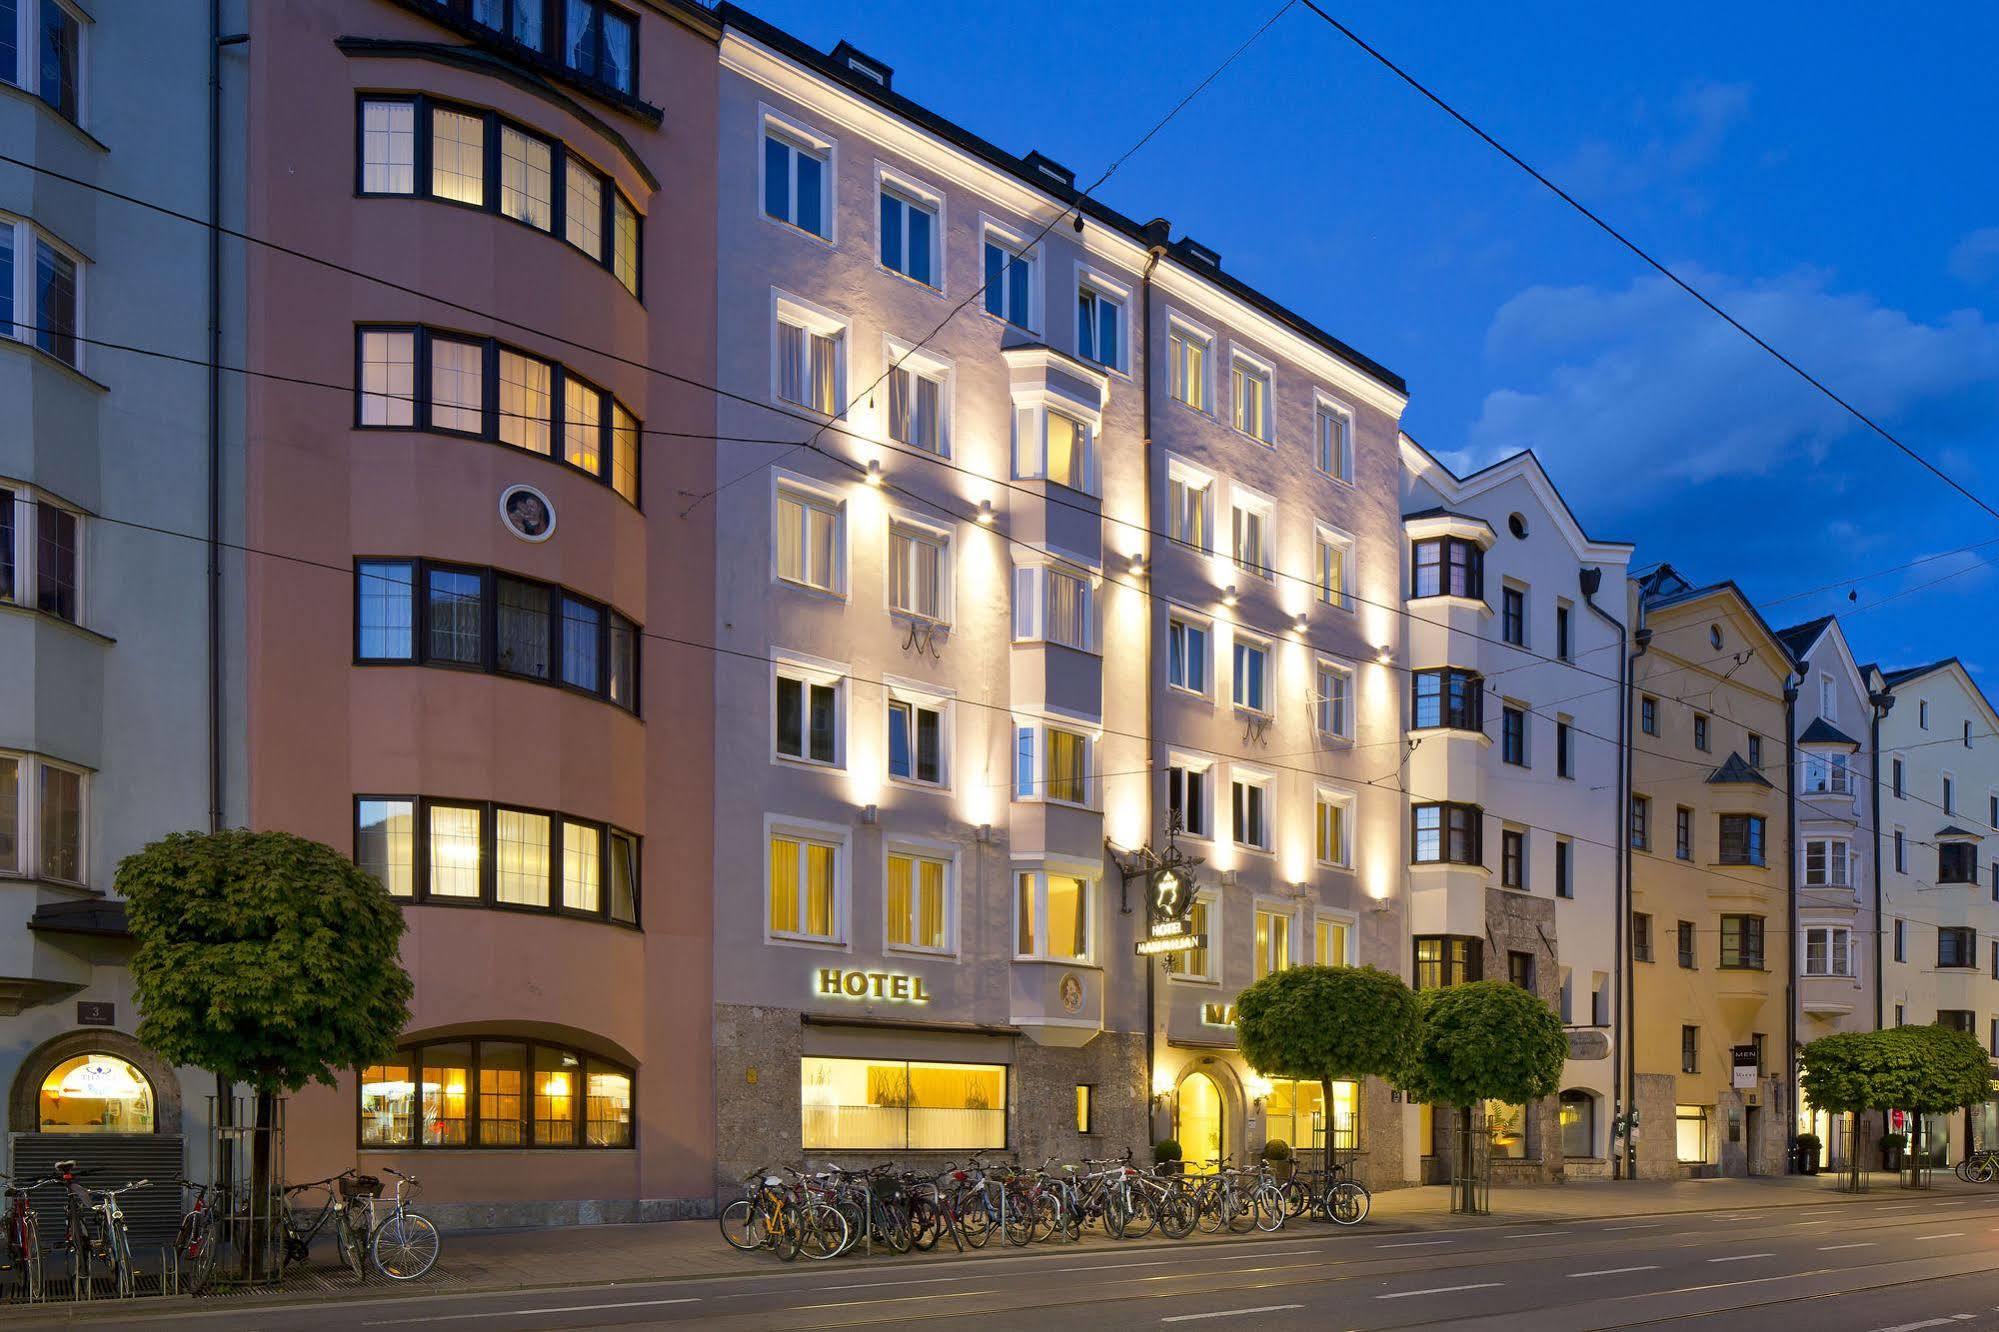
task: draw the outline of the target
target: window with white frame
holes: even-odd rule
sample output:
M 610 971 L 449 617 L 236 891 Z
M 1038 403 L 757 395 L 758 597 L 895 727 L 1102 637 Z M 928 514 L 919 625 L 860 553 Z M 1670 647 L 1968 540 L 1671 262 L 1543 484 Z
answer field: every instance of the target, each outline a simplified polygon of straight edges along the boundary
M 1268 444 L 1273 438 L 1273 400 L 1272 375 L 1268 367 L 1238 355 L 1232 361 L 1231 372 L 1233 407 L 1233 424 L 1237 430 Z
M 1086 963 L 1092 962 L 1096 880 L 1054 869 L 1018 870 L 1015 906 L 1017 959 Z
M 80 255 L 24 219 L 0 214 L 0 335 L 37 348 L 66 365 L 81 371 L 83 364 L 83 294 L 85 265 Z M 0 24 L 5 22 L 4 10 L 0 10 Z
M 1270 811 L 1271 784 L 1269 777 L 1242 770 L 1231 773 L 1232 829 L 1234 840 L 1239 846 L 1259 850 L 1269 850 L 1271 846 Z
M 1094 581 L 1092 575 L 1071 565 L 1023 565 L 1015 569 L 1014 639 L 1019 640 L 1039 640 L 1085 651 L 1095 650 Z
M 846 683 L 844 675 L 835 668 L 781 659 L 774 667 L 773 724 L 773 751 L 778 758 L 821 766 L 838 767 L 844 763 L 844 724 Z
M 72 623 L 80 623 L 83 600 L 83 516 L 26 485 L 0 480 L 0 602 L 23 606 Z
M 1315 667 L 1315 717 L 1317 729 L 1324 735 L 1344 739 L 1352 739 L 1353 675 L 1350 669 L 1321 660 Z
M 1338 966 L 1351 965 L 1354 922 L 1349 918 L 1320 915 L 1316 922 L 1313 959 L 1316 964 L 1326 966 Z
M 1190 932 L 1207 938 L 1205 946 L 1168 954 L 1168 973 L 1171 978 L 1188 981 L 1211 982 L 1220 979 L 1215 963 L 1222 954 L 1220 934 L 1221 916 L 1219 897 L 1211 890 L 1201 890 L 1196 896 L 1189 912 L 1188 925 Z
M 1253 924 L 1253 979 L 1260 980 L 1274 972 L 1290 968 L 1293 960 L 1292 936 L 1294 919 L 1292 913 L 1280 907 L 1258 905 L 1255 910 Z
M 1238 635 L 1233 643 L 1232 702 L 1238 708 L 1258 713 L 1269 713 L 1269 647 L 1267 643 L 1245 638 Z
M 1316 462 L 1320 471 L 1338 480 L 1351 483 L 1353 479 L 1353 420 L 1351 411 L 1320 398 L 1315 409 Z
M 774 508 L 776 576 L 781 580 L 819 591 L 838 593 L 844 591 L 845 538 L 844 527 L 844 505 L 820 493 L 780 482 L 775 491 Z
M 1804 931 L 1804 956 L 1803 973 L 1808 976 L 1851 977 L 1855 975 L 1851 930 L 1844 926 L 1807 926 Z
M 1123 326 L 1125 299 L 1122 293 L 1110 290 L 1103 284 L 1086 278 L 1078 284 L 1078 353 L 1081 358 L 1114 370 L 1123 370 Z
M 949 456 L 949 420 L 951 371 L 948 363 L 891 339 L 885 352 L 891 367 L 888 377 L 888 433 L 892 441 L 941 456 Z
M 892 612 L 928 621 L 941 622 L 949 619 L 951 583 L 948 536 L 931 528 L 905 520 L 889 521 L 888 600 Z
M 946 953 L 953 949 L 953 916 L 955 911 L 954 866 L 951 857 L 937 850 L 892 844 L 886 859 L 885 888 L 886 947 L 897 950 Z
M 1211 631 L 1208 625 L 1179 614 L 1169 614 L 1167 626 L 1167 679 L 1170 686 L 1204 696 L 1208 695 L 1212 644 Z
M 773 391 L 777 398 L 830 417 L 844 413 L 846 361 L 846 325 L 824 312 L 781 297 L 775 302 L 774 331 Z
M 1212 764 L 1179 755 L 1171 757 L 1167 771 L 1167 808 L 1170 815 L 1178 815 L 1182 832 L 1190 836 L 1205 838 L 1211 836 Z
M 1853 790 L 1849 755 L 1838 751 L 1805 751 L 1803 757 L 1802 793 L 1808 795 L 1851 795 Z
M 887 702 L 887 744 L 889 776 L 895 780 L 941 787 L 948 782 L 949 700 L 894 688 Z
M 1188 467 L 1177 460 L 1169 460 L 1168 488 L 1169 534 L 1172 539 L 1195 551 L 1207 552 L 1212 550 L 1214 482 L 1211 476 Z
M 1209 411 L 1208 370 L 1212 347 L 1211 338 L 1175 321 L 1170 327 L 1168 343 L 1169 360 L 1168 373 L 1170 394 L 1172 398 L 1198 411 Z
M 1832 722 L 1837 720 L 1837 705 L 1838 695 L 1834 679 L 1830 672 L 1822 672 L 1819 677 L 1819 714 L 1822 719 Z
M 1050 410 L 1045 413 L 1045 439 L 1043 477 L 1074 490 L 1085 491 L 1090 490 L 1092 427 L 1078 418 L 1059 411 Z
M 86 19 L 66 0 L 0 0 L 0 81 L 11 83 L 45 103 L 49 108 L 73 123 L 82 122 Z
M 85 820 L 89 778 L 84 771 L 37 755 L 0 751 L 0 875 L 17 875 L 75 884 L 85 881 Z
M 1348 606 L 1352 556 L 1354 544 L 1352 538 L 1321 525 L 1315 532 L 1315 577 L 1317 598 L 1321 603 L 1336 607 Z
M 1351 841 L 1354 800 L 1352 794 L 1319 789 L 1315 804 L 1315 857 L 1320 864 L 1335 867 L 1351 867 L 1353 860 Z
M 840 943 L 844 936 L 847 846 L 843 834 L 807 824 L 797 827 L 772 822 L 767 840 L 767 930 L 771 937 L 822 943 Z
M 1029 723 L 1016 726 L 1015 796 L 1022 800 L 1040 799 L 1079 806 L 1089 806 L 1093 794 L 1091 781 L 1093 737 L 1081 730 L 1050 723 Z
M 1806 887 L 1849 889 L 1853 887 L 1850 846 L 1848 840 L 1837 838 L 1807 838 L 1804 842 L 1804 881 Z
M 939 206 L 935 198 L 906 183 L 881 177 L 878 181 L 878 259 L 884 268 L 927 286 L 936 287 L 938 283 L 937 247 L 940 239 Z
M 763 141 L 763 205 L 765 216 L 824 239 L 831 236 L 831 146 L 803 133 L 799 128 L 779 124 L 774 118 L 766 118 Z
M 1236 487 L 1232 495 L 1232 552 L 1238 569 L 1266 579 L 1274 577 L 1273 536 L 1274 504 L 1270 499 Z
M 989 226 L 983 238 L 983 287 L 984 307 L 987 312 L 1017 327 L 1030 330 L 1035 327 L 1033 296 L 1037 260 L 1035 254 L 1017 239 Z

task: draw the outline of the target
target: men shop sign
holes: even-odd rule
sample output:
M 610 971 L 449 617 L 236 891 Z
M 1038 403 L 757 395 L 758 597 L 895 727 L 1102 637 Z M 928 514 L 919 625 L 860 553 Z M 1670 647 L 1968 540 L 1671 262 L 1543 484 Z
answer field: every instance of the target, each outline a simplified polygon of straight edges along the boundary
M 1760 1069 L 1760 1048 L 1754 1044 L 1732 1046 L 1732 1088 L 1745 1090 L 1757 1088 Z
M 901 972 L 855 970 L 825 967 L 818 970 L 816 992 L 823 997 L 836 997 L 854 1000 L 879 1000 L 897 1003 L 926 1004 L 932 999 L 921 976 Z

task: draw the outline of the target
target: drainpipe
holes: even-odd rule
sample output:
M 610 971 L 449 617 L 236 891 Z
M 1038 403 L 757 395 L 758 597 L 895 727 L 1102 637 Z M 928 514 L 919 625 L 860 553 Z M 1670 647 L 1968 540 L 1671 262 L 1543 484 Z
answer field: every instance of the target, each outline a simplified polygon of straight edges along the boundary
M 1881 817 L 1881 757 L 1880 736 L 1881 724 L 1891 710 L 1895 700 L 1891 692 L 1884 690 L 1869 695 L 1870 711 L 1870 730 L 1871 812 L 1873 856 L 1873 914 L 1875 1030 L 1885 1028 L 1884 921 L 1884 877 Z
M 1142 462 L 1145 499 L 1144 513 L 1153 513 L 1153 405 L 1149 371 L 1150 362 L 1152 273 L 1165 252 L 1171 224 L 1158 217 L 1145 227 L 1150 250 L 1141 275 L 1140 289 L 1144 355 L 1133 355 L 1133 369 L 1142 403 Z M 1156 979 L 1158 959 L 1146 957 L 1146 1097 L 1148 1141 L 1151 1136 L 1157 1052 Z M 1148 778 L 1146 784 L 1147 828 L 1154 828 L 1154 793 L 1158 786 L 1151 773 L 1154 736 L 1157 728 L 1153 663 L 1148 649 L 1145 679 L 1145 702 Z M 1150 583 L 1154 558 L 1147 521 L 1146 564 L 1141 577 Z M 1146 642 L 1149 648 L 1152 641 L 1149 616 Z
M 1613 1101 L 1613 1125 L 1624 1113 L 1629 1098 L 1622 1089 L 1618 1066 L 1625 1046 L 1623 1027 L 1626 996 L 1630 986 L 1628 883 L 1629 856 L 1625 791 L 1628 773 L 1629 670 L 1632 659 L 1626 647 L 1629 641 L 1626 625 L 1599 606 L 1594 599 L 1603 579 L 1601 566 L 1580 570 L 1579 584 L 1584 604 L 1616 633 L 1619 646 L 1619 691 L 1617 804 L 1613 812 L 1613 847 L 1620 848 L 1614 871 L 1614 900 L 1616 911 L 1614 932 Z M 1622 1178 L 1626 1174 L 1622 1153 L 1613 1157 L 1613 1178 Z
M 1786 991 L 1786 1111 L 1794 1125 L 1785 1139 L 1795 1132 L 1798 1101 L 1797 1057 L 1798 1003 L 1798 853 L 1797 840 L 1798 824 L 1795 775 L 1797 771 L 1797 705 L 1802 677 L 1794 675 L 1787 679 L 1784 695 L 1786 718 L 1786 783 L 1785 790 L 1787 837 L 1787 927 L 1788 933 Z M 1787 1174 L 1796 1161 L 1796 1153 L 1786 1152 Z
M 1642 595 L 1638 605 L 1638 625 L 1631 637 L 1636 649 L 1630 653 L 1623 672 L 1624 706 L 1620 729 L 1625 738 L 1619 775 L 1620 811 L 1619 840 L 1622 880 L 1626 887 L 1625 919 L 1619 925 L 1628 958 L 1630 941 L 1630 903 L 1635 900 L 1633 861 L 1628 825 L 1635 746 L 1631 715 L 1636 693 L 1637 662 L 1648 651 L 1653 632 L 1647 627 Z M 1623 1092 L 1628 1111 L 1623 1156 L 1626 1179 L 1637 1180 L 1636 1147 L 1630 1116 L 1636 1116 L 1636 1057 L 1635 1053 L 1636 991 L 1635 973 L 1623 996 L 1619 1058 L 1623 1066 Z M 1656 950 L 1658 943 L 1656 933 L 1652 944 Z
M 221 641 L 220 388 L 221 240 L 220 223 L 221 183 L 221 0 L 209 0 L 209 57 L 208 266 L 207 467 L 208 501 L 206 554 L 208 655 L 209 830 L 217 831 L 223 827 L 223 744 L 220 711 L 223 693 L 220 655 Z

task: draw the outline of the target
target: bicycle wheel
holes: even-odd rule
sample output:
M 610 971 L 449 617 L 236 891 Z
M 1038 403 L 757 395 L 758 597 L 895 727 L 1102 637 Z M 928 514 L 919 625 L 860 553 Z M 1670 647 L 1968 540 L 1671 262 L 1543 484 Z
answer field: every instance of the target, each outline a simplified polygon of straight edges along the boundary
M 1126 1213 L 1122 1238 L 1129 1239 L 1141 1238 L 1150 1233 L 1157 1224 L 1157 1210 L 1153 1196 L 1141 1187 L 1134 1185 L 1124 1190 L 1124 1204 Z
M 1968 1157 L 1957 1164 L 1954 1169 L 1954 1173 L 1963 1183 L 1977 1183 L 1975 1176 L 1978 1165 L 1977 1159 Z
M 1283 1185 L 1281 1189 L 1284 1208 L 1287 1218 L 1295 1218 L 1305 1213 L 1311 1205 L 1312 1197 L 1309 1187 L 1302 1181 L 1295 1177 Z
M 1252 1192 L 1250 1199 L 1253 1222 L 1256 1229 L 1267 1233 L 1282 1229 L 1286 1220 L 1286 1211 L 1283 1194 L 1277 1186 L 1271 1183 L 1262 1183 Z
M 1340 1181 L 1329 1190 L 1326 1199 L 1326 1211 L 1333 1221 L 1345 1227 L 1357 1224 L 1365 1219 L 1371 1207 L 1371 1195 L 1363 1186 L 1351 1181 Z
M 1162 1235 L 1175 1240 L 1186 1238 L 1195 1229 L 1198 1219 L 1198 1209 L 1193 1199 L 1184 1189 L 1171 1188 L 1157 1201 L 1156 1208 L 1159 1229 Z
M 107 1244 L 114 1280 L 114 1286 L 119 1298 L 130 1298 L 134 1292 L 134 1276 L 129 1244 L 129 1236 L 121 1222 L 114 1228 Z
M 898 1255 L 908 1254 L 912 1246 L 913 1239 L 906 1212 L 902 1204 L 877 1202 L 875 1207 L 876 1215 L 876 1239 Z
M 37 1219 L 30 1211 L 24 1219 L 22 1234 L 23 1255 L 22 1278 L 25 1299 L 30 1302 L 40 1301 L 43 1293 L 42 1258 Z
M 718 1222 L 725 1241 L 738 1251 L 752 1251 L 763 1247 L 767 1240 L 762 1215 L 754 1208 L 749 1198 L 735 1200 L 724 1207 L 719 1215 Z
M 770 1244 L 773 1252 L 781 1261 L 790 1262 L 798 1257 L 800 1241 L 798 1209 L 784 1207 L 769 1219 Z
M 953 1212 L 960 1237 L 974 1249 L 983 1248 L 992 1236 L 994 1219 L 989 1209 L 987 1197 L 984 1189 L 968 1189 L 960 1191 L 954 1199 Z
M 1198 1199 L 1199 1226 L 1204 1232 L 1212 1234 L 1219 1233 L 1227 1226 L 1227 1217 L 1224 1207 L 1223 1189 L 1211 1184 L 1202 1189 Z
M 823 1202 L 815 1202 L 805 1209 L 800 1225 L 799 1253 L 810 1260 L 821 1261 L 834 1257 L 848 1246 L 847 1222 L 837 1209 Z
M 365 1263 L 367 1247 L 367 1223 L 352 1207 L 343 1207 L 335 1218 L 336 1249 L 343 1263 L 357 1280 L 365 1279 Z
M 1007 1241 L 1016 1247 L 1024 1247 L 1034 1239 L 1037 1220 L 1035 1203 L 1023 1195 L 1009 1195 L 1005 1201 L 1005 1215 L 1003 1230 Z
M 436 1227 L 422 1215 L 407 1210 L 391 1213 L 375 1231 L 370 1243 L 374 1267 L 389 1279 L 400 1281 L 414 1280 L 426 1274 L 435 1263 L 440 1253 L 441 1243 Z

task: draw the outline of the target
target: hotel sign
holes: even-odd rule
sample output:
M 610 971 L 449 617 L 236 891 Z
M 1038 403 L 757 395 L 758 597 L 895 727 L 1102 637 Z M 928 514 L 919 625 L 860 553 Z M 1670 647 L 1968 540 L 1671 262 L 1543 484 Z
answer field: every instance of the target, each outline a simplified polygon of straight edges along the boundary
M 822 996 L 856 999 L 874 999 L 900 1003 L 928 1004 L 931 997 L 925 988 L 923 977 L 906 973 L 819 968 L 817 975 L 817 993 Z
M 1139 956 L 1188 951 L 1207 947 L 1207 937 L 1192 930 L 1190 917 L 1194 899 L 1194 885 L 1190 877 L 1177 867 L 1169 865 L 1154 870 L 1147 879 L 1147 935 L 1134 946 Z

